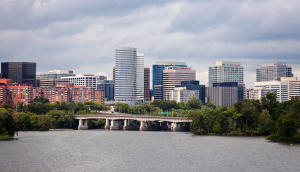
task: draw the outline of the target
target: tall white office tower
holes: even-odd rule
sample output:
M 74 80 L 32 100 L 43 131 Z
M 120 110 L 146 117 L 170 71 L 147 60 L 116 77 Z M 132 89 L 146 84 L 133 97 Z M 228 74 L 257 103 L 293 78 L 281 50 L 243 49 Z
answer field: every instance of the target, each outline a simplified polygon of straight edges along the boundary
M 144 101 L 144 54 L 137 54 L 136 48 L 128 47 L 117 47 L 115 51 L 115 102 L 119 102 L 124 103 L 131 105 L 138 105 Z
M 136 58 L 136 72 L 137 70 L 136 75 L 136 94 L 137 100 L 141 100 L 144 101 L 144 54 L 141 54 L 137 53 Z
M 238 82 L 238 84 L 243 84 L 244 82 L 244 76 L 243 78 L 244 73 L 244 69 L 241 65 L 241 62 L 231 62 L 221 61 L 217 61 L 216 64 L 216 66 L 208 68 L 209 80 L 209 87 L 213 87 L 213 83 L 232 82 Z
M 256 67 L 256 82 L 261 82 L 276 81 L 280 81 L 280 78 L 283 77 L 293 77 L 292 68 L 292 67 L 288 65 L 284 62 L 276 62 L 272 63 L 264 63 Z

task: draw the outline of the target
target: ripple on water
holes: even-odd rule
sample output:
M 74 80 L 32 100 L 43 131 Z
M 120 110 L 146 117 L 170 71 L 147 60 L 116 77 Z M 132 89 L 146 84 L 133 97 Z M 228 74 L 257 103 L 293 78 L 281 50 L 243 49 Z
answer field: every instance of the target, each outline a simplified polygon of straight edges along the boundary
M 75 130 L 73 131 L 24 132 L 19 132 L 19 136 L 15 140 L 0 142 L 0 171 L 298 171 L 300 168 L 300 145 L 296 144 L 293 145 L 277 143 L 271 143 L 265 140 L 264 137 L 235 137 L 213 136 L 193 136 L 192 134 L 184 132 L 155 132 L 125 131 L 85 130 L 80 131 Z

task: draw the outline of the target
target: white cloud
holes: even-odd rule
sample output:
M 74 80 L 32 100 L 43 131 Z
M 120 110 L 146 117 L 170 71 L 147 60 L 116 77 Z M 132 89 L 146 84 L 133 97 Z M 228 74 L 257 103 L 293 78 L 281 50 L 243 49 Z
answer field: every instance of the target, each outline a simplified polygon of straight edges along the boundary
M 37 69 L 39 73 L 55 69 L 69 69 L 78 74 L 103 72 L 112 78 L 112 68 L 114 64 L 114 53 L 115 47 L 124 45 L 136 47 L 139 53 L 145 53 L 145 67 L 152 67 L 153 62 L 163 60 L 184 61 L 197 71 L 197 78 L 201 84 L 207 83 L 207 71 L 209 66 L 214 66 L 216 61 L 226 60 L 231 61 L 240 61 L 245 70 L 245 81 L 246 87 L 251 87 L 255 81 L 255 67 L 261 63 L 283 61 L 293 66 L 294 73 L 299 77 L 300 62 L 299 58 L 300 54 L 300 21 L 298 21 L 300 1 L 294 0 L 281 1 L 277 0 L 264 0 L 260 1 L 250 0 L 237 1 L 233 0 L 221 1 L 171 1 L 162 3 L 161 1 L 112 1 L 105 0 L 99 1 L 93 0 L 88 2 L 61 0 L 26 0 L 22 1 L 0 1 L 0 53 L 1 61 L 32 61 L 37 62 Z

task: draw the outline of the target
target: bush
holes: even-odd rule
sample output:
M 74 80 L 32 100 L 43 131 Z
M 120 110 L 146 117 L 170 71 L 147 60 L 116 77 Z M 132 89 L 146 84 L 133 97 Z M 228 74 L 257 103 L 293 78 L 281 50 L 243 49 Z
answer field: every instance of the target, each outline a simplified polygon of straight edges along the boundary
M 9 135 L 3 135 L 1 136 L 0 134 L 0 140 L 9 140 L 13 139 L 13 137 Z

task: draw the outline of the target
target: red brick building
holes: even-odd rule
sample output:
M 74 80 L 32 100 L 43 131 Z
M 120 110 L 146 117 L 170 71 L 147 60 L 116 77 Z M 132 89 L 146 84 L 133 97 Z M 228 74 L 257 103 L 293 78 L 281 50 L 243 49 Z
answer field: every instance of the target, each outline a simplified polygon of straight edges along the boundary
M 0 83 L 2 83 L 0 86 L 0 106 L 5 105 L 3 104 L 8 104 L 14 107 L 20 102 L 24 102 L 22 103 L 26 105 L 29 104 L 33 99 L 33 87 L 31 86 L 22 85 L 14 83 L 13 84 L 11 79 L 0 79 Z
M 34 92 L 34 97 L 44 97 L 49 99 L 50 103 L 60 102 L 64 101 L 68 103 L 71 102 L 77 103 L 78 102 L 82 102 L 97 101 L 101 103 L 102 104 L 104 104 L 104 91 L 100 90 L 96 92 L 93 88 L 89 89 L 88 89 L 84 87 L 74 87 L 73 83 L 57 83 L 55 88 L 35 88 L 33 92 Z

